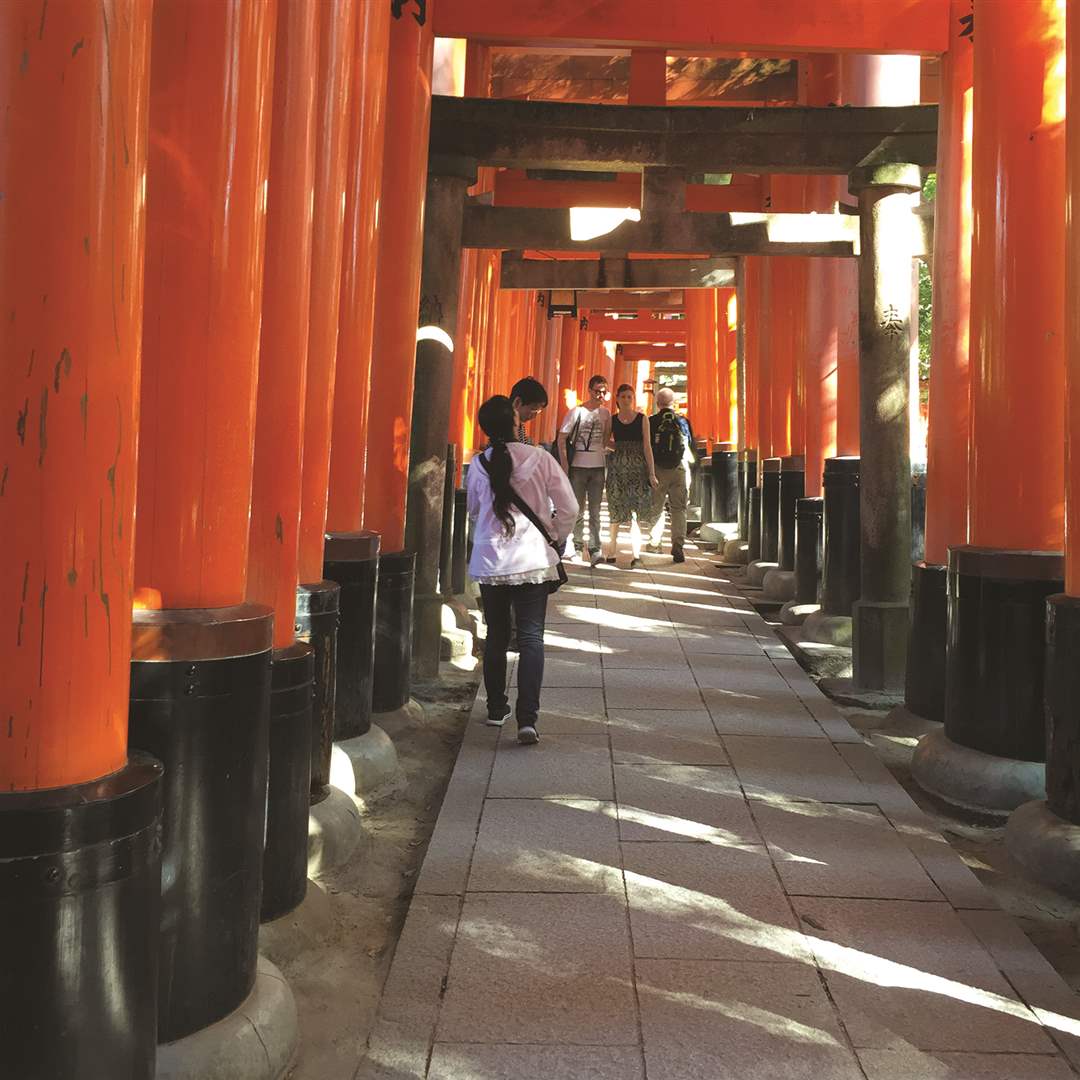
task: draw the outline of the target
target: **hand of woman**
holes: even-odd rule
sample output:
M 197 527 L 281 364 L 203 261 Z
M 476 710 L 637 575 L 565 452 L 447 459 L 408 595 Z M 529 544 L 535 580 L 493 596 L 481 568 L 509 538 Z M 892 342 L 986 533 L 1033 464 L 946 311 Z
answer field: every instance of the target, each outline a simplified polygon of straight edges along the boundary
M 655 474 L 651 474 L 649 478 L 649 482 L 650 486 L 654 489 L 658 487 L 659 482 Z

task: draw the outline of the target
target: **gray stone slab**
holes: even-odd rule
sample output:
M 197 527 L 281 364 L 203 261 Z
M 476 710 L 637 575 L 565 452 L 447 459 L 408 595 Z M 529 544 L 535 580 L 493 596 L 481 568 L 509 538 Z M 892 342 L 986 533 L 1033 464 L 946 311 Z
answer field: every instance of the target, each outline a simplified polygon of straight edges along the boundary
M 725 627 L 705 628 L 701 627 L 693 628 L 684 626 L 679 629 L 678 636 L 686 656 L 725 655 L 745 655 L 756 656 L 763 655 L 763 650 L 752 634 L 741 628 Z
M 704 841 L 735 846 L 762 843 L 733 771 L 729 768 L 686 765 L 616 765 L 615 769 L 620 835 L 623 841 Z
M 427 1080 L 568 1080 L 645 1080 L 641 1048 L 637 1047 L 544 1046 L 511 1044 L 486 1045 L 438 1043 L 434 1048 Z
M 859 897 L 938 901 L 944 898 L 909 849 L 876 807 L 800 802 L 782 804 L 759 802 L 754 805 L 755 821 L 769 848 L 784 887 L 789 894 L 837 897 Z
M 875 1050 L 859 1050 L 858 1057 L 868 1080 L 1071 1080 L 1076 1076 L 1065 1062 L 1056 1056 L 1038 1055 L 963 1053 L 927 1053 L 914 1050 L 883 1051 Z
M 635 956 L 672 959 L 785 960 L 811 961 L 810 954 L 764 847 L 654 842 L 621 844 Z
M 609 743 L 606 735 L 582 734 L 548 734 L 535 746 L 522 746 L 506 736 L 500 740 L 488 792 L 488 798 L 577 798 L 611 800 L 614 796 L 612 781 Z
M 556 714 L 567 717 L 603 719 L 605 715 L 604 693 L 601 686 L 572 688 L 560 687 L 543 687 L 541 691 L 540 710 L 540 729 L 545 730 L 545 717 L 549 714 Z M 599 660 L 595 668 L 600 669 Z
M 1017 997 L 992 958 L 948 904 L 885 900 L 847 900 L 795 897 L 793 903 L 854 1045 L 859 1048 L 986 1052 L 1053 1053 L 1055 1048 L 1030 1010 Z
M 703 704 L 700 692 L 688 670 L 677 671 L 622 669 L 605 669 L 605 696 L 608 707 L 616 709 L 639 709 L 652 708 L 671 711 L 701 709 Z
M 676 639 L 676 634 L 674 629 L 665 617 L 661 619 L 645 618 L 630 616 L 610 616 L 598 622 L 598 634 L 601 644 L 616 641 L 628 640 L 635 641 L 654 641 L 663 638 Z
M 597 688 L 603 685 L 601 668 L 598 656 L 568 658 L 564 656 L 551 655 L 545 657 L 544 671 L 542 683 L 542 689 L 559 688 Z M 510 685 L 517 687 L 517 677 L 521 667 L 517 664 Z
M 962 921 L 973 932 L 1018 993 L 1044 1025 L 1049 1035 L 1078 1070 L 1080 1070 L 1080 999 L 1011 918 L 1002 911 L 966 911 L 959 913 Z
M 679 639 L 663 637 L 638 641 L 623 639 L 609 642 L 603 653 L 603 665 L 605 670 L 628 668 L 640 670 L 649 669 L 658 669 L 683 672 L 689 680 L 690 670 Z
M 422 1080 L 426 1077 L 430 1046 L 430 1032 L 421 1031 L 412 1025 L 377 1019 L 368 1040 L 367 1051 L 357 1070 L 354 1080 Z
M 511 892 L 594 892 L 621 891 L 623 887 L 615 804 L 583 800 L 570 802 L 523 799 L 490 799 L 485 802 L 468 882 L 468 892 L 486 891 Z
M 870 801 L 862 784 L 831 744 L 824 740 L 741 736 L 726 736 L 723 741 L 745 791 L 750 798 L 767 800 L 775 798 L 847 803 L 861 803 Z
M 677 629 L 690 628 L 725 628 L 738 629 L 743 626 L 740 614 L 720 600 L 716 607 L 705 603 L 676 602 L 666 599 L 667 618 Z
M 548 894 L 470 894 L 464 905 L 437 1030 L 437 1042 L 524 1043 L 606 1046 L 628 1046 L 638 1042 L 637 1012 L 634 997 L 625 899 L 609 894 L 560 895 Z
M 701 688 L 725 689 L 760 696 L 774 700 L 779 698 L 799 700 L 794 691 L 777 671 L 768 657 L 761 652 L 757 655 L 694 655 L 689 658 L 690 665 Z
M 797 698 L 789 694 L 764 697 L 737 691 L 706 688 L 702 690 L 702 696 L 720 735 L 741 735 L 773 737 L 826 739 L 827 735 Z
M 652 710 L 613 710 L 609 717 L 609 728 L 612 744 L 613 759 L 616 764 L 678 764 L 729 765 L 726 753 L 706 711 L 664 712 Z
M 569 626 L 545 627 L 545 645 L 548 655 L 555 656 L 567 655 L 572 656 L 578 655 L 587 656 L 598 655 L 601 651 L 597 624 L 582 623 L 573 627 Z
M 795 963 L 747 963 L 722 961 L 638 960 L 636 966 L 648 1080 L 861 1080 L 862 1076 L 852 1051 L 847 1047 L 836 1015 L 813 968 Z

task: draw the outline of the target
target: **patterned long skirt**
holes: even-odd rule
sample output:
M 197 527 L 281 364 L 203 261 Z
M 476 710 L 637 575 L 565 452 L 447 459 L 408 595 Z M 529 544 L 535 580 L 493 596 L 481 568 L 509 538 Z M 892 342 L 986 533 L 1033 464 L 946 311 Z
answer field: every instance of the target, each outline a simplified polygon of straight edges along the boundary
M 617 443 L 609 464 L 607 475 L 607 497 L 610 520 L 614 523 L 627 524 L 636 514 L 640 527 L 648 530 L 656 521 L 651 488 L 648 481 L 647 467 L 642 445 L 632 442 Z

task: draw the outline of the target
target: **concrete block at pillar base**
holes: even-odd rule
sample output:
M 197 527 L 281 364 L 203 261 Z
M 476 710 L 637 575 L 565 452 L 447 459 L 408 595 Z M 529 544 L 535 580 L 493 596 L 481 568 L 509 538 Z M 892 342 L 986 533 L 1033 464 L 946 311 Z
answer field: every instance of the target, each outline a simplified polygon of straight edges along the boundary
M 881 602 L 858 600 L 853 607 L 853 677 L 856 688 L 862 690 L 903 693 L 905 682 L 910 611 L 908 602 Z
M 986 814 L 1005 816 L 1026 802 L 1045 798 L 1045 765 L 1041 763 L 1000 757 L 962 746 L 950 740 L 942 729 L 927 735 L 921 739 L 912 759 L 912 776 L 925 791 L 954 806 Z
M 398 779 L 399 771 L 398 758 L 393 742 L 380 724 L 373 723 L 369 731 L 362 735 L 335 744 L 331 768 L 331 785 L 346 792 L 367 797 Z M 392 716 L 410 707 L 407 705 L 391 714 L 374 714 L 375 719 L 380 720 L 384 716 Z
M 1046 801 L 1036 800 L 1024 804 L 1014 811 L 1008 820 L 1005 835 L 1006 846 L 1010 853 L 1035 880 L 1074 898 L 1080 898 L 1080 827 L 1060 817 L 1050 809 Z
M 849 647 L 819 642 L 806 637 L 804 626 L 781 625 L 777 631 L 778 635 L 801 666 L 813 676 L 820 678 L 849 678 L 851 673 L 851 651 Z
M 345 864 L 354 854 L 364 834 L 360 812 L 353 795 L 331 783 L 324 798 L 311 806 L 309 813 L 307 874 L 312 878 Z M 350 776 L 355 776 L 351 762 L 343 751 L 339 751 L 339 758 L 344 760 Z M 352 782 L 355 790 L 355 778 Z
M 418 593 L 414 596 L 412 613 L 413 627 L 413 637 L 412 660 L 416 674 L 422 677 L 437 677 L 439 663 L 442 656 L 442 639 L 444 599 L 441 594 L 422 595 Z
M 283 1080 L 293 1065 L 299 1041 L 297 1011 L 292 992 L 277 967 L 261 956 L 254 986 L 250 994 L 236 1010 L 214 1024 L 173 1042 L 158 1045 L 155 1080 Z
M 779 568 L 778 563 L 772 561 L 756 560 L 748 564 L 747 571 L 747 582 L 750 586 L 759 588 L 762 587 L 765 576 L 768 572 Z
M 943 730 L 944 726 L 942 722 L 936 721 L 921 714 L 915 710 L 906 702 L 890 709 L 889 718 L 890 729 L 901 729 L 915 732 L 928 733 Z
M 698 535 L 698 541 L 717 544 L 720 549 L 728 542 L 738 537 L 738 523 L 711 522 L 701 525 Z
M 451 661 L 472 655 L 474 643 L 474 635 L 467 626 L 459 625 L 459 615 L 457 610 L 449 604 L 444 603 L 441 612 L 442 629 L 441 633 L 440 656 L 441 661 Z
M 795 578 L 794 571 L 778 569 L 767 571 L 764 577 L 762 585 L 764 597 L 771 600 L 785 602 L 789 601 L 795 596 Z
M 902 695 L 895 692 L 859 688 L 851 677 L 831 676 L 820 679 L 818 684 L 820 689 L 836 703 L 866 710 L 890 711 L 902 702 Z
M 726 563 L 741 565 L 746 565 L 749 560 L 749 542 L 744 539 L 734 539 L 726 542 L 723 549 L 723 558 Z
M 820 604 L 802 604 L 793 599 L 785 602 L 780 611 L 780 623 L 789 626 L 802 626 L 808 617 L 820 611 Z
M 808 616 L 802 626 L 802 635 L 805 640 L 822 644 L 851 647 L 853 629 L 851 617 L 842 615 L 830 614 L 822 610 Z

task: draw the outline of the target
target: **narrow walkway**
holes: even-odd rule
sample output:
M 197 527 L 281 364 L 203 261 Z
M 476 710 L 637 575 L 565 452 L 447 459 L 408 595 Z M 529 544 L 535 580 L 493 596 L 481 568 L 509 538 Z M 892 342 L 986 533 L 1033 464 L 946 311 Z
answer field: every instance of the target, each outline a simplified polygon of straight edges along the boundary
M 485 726 L 482 695 L 474 710 L 398 946 L 360 1079 L 466 1080 L 1065 1080 L 1080 1066 L 1080 1002 L 994 901 L 894 779 L 708 559 L 691 555 L 685 567 L 648 555 L 644 571 L 578 567 L 551 607 L 540 746 L 518 747 L 512 723 L 501 733 Z

